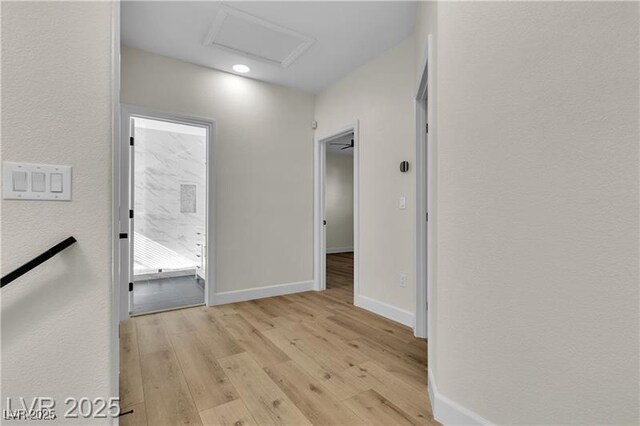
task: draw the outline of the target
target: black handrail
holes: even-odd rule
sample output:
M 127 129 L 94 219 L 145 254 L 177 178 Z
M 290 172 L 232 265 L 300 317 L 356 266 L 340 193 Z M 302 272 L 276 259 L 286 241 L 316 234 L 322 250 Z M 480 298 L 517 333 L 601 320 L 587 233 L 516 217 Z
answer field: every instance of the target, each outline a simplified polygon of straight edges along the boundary
M 0 283 L 0 288 L 1 288 L 38 266 L 78 241 L 72 236 L 71 236 L 46 251 L 13 271 L 2 277 Z

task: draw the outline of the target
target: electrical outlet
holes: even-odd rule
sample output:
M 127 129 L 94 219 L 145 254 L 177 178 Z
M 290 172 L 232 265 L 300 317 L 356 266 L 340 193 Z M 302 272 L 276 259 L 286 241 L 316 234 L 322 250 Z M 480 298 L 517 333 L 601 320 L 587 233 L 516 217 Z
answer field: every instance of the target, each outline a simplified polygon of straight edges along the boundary
M 400 286 L 402 287 L 406 287 L 407 281 L 407 275 L 405 274 L 400 274 Z

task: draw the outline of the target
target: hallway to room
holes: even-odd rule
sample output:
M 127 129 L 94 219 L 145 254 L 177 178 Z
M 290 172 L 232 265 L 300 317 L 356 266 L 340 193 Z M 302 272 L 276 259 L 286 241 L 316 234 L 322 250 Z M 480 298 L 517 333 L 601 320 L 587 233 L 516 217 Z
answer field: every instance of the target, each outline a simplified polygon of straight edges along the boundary
M 123 411 L 135 410 L 121 418 L 121 425 L 202 424 L 350 424 L 398 425 L 403 424 L 434 424 L 427 394 L 426 359 L 426 341 L 414 337 L 411 329 L 353 306 L 352 289 L 345 284 L 348 274 L 337 270 L 328 275 L 328 289 L 324 292 L 308 292 L 213 307 L 199 307 L 131 318 L 122 324 L 120 353 L 121 359 L 120 392 Z M 349 255 L 331 255 L 328 261 L 349 265 Z
M 326 254 L 326 274 L 327 290 L 323 293 L 340 301 L 349 303 L 353 305 L 354 285 L 354 252 Z

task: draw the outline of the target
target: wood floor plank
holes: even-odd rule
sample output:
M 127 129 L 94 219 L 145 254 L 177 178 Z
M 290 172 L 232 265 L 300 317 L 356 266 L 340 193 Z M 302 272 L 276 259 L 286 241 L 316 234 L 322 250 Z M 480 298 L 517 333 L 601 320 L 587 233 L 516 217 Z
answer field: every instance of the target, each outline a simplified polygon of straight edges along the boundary
M 265 331 L 265 335 L 276 345 L 281 349 L 306 372 L 316 379 L 336 397 L 340 400 L 350 397 L 362 391 L 363 390 L 346 381 L 340 376 L 339 372 L 344 370 L 343 366 L 336 361 L 317 353 L 313 348 L 306 344 L 299 338 L 290 336 L 287 330 L 277 329 Z
M 177 360 L 173 351 L 167 350 L 141 356 L 141 361 L 147 422 L 151 425 L 201 425 L 200 418 Z
M 247 303 L 243 304 L 236 309 L 237 313 L 247 320 L 251 325 L 260 331 L 263 331 L 271 329 L 277 326 L 273 316 L 267 314 L 261 310 L 254 304 Z
M 197 330 L 196 328 L 186 317 L 182 310 L 176 310 L 174 311 L 169 311 L 165 313 L 161 316 L 162 324 L 169 335 L 188 332 Z
M 346 379 L 361 383 L 361 388 L 369 387 L 385 398 L 390 400 L 404 412 L 412 417 L 415 423 L 422 424 L 433 424 L 433 418 L 428 397 L 425 393 L 419 391 L 413 386 L 396 377 L 374 362 L 367 362 L 357 366 L 353 367 L 342 373 Z
M 244 350 L 239 344 L 228 332 L 222 324 L 215 319 L 223 316 L 214 315 L 211 310 L 198 310 L 200 309 L 186 312 L 187 319 L 195 325 L 200 340 L 207 345 L 213 355 L 216 359 L 244 352 Z
M 330 334 L 326 333 L 321 330 L 304 323 L 296 324 L 295 325 L 281 328 L 278 331 L 289 338 L 292 342 L 299 346 L 318 362 L 333 371 L 338 372 L 353 366 L 371 360 L 367 356 L 353 348 L 341 340 Z
M 171 350 L 171 345 L 166 332 L 161 323 L 146 323 L 138 321 L 136 324 L 137 338 L 140 356 L 156 352 Z
M 201 420 L 204 425 L 237 426 L 258 426 L 242 400 L 238 399 L 201 412 L 200 413 Z
M 336 304 L 326 309 L 327 311 L 342 314 L 357 320 L 362 321 L 373 327 L 406 342 L 412 342 L 415 338 L 412 329 L 401 324 L 396 323 L 380 316 L 372 313 L 360 308 Z
M 126 408 L 143 402 L 144 400 L 140 360 L 137 341 L 137 334 L 134 327 L 128 327 L 127 329 L 132 331 L 125 333 L 121 333 L 120 338 L 120 406 Z
M 341 402 L 337 401 L 320 383 L 305 372 L 292 361 L 288 361 L 264 369 L 271 378 L 314 425 L 358 425 L 366 423 Z
M 418 390 L 423 391 L 427 382 L 427 372 L 426 365 L 421 365 L 412 360 L 405 357 L 399 352 L 393 351 L 368 339 L 361 338 L 352 341 L 347 344 L 354 348 L 361 351 L 380 365 L 384 366 L 388 371 L 412 385 Z
M 239 395 L 214 357 L 210 350 L 200 339 L 197 332 L 190 332 L 170 336 L 177 357 L 191 394 L 198 410 L 201 411 L 238 399 Z
M 358 415 L 365 420 L 367 424 L 384 426 L 395 425 L 412 425 L 414 422 L 411 416 L 404 412 L 394 404 L 373 390 L 367 390 L 350 398 L 345 400 L 345 404 L 353 410 Z
M 240 315 L 229 315 L 218 319 L 239 345 L 249 352 L 255 355 L 255 359 L 264 367 L 270 365 L 275 364 L 289 360 L 288 356 L 264 335 L 249 323 Z
M 426 350 L 418 345 L 408 343 L 404 341 L 379 330 L 367 324 L 341 314 L 328 317 L 328 319 L 344 327 L 360 334 L 365 338 L 369 339 L 392 350 L 399 351 L 408 358 L 413 360 L 418 363 L 426 365 Z
M 274 317 L 285 316 L 293 312 L 288 308 L 287 303 L 280 298 L 276 297 L 265 299 L 259 299 L 248 302 L 255 306 L 267 315 Z
M 136 318 L 132 317 L 127 320 L 123 321 L 120 322 L 119 326 L 119 330 L 121 334 L 126 333 L 131 333 L 136 331 L 135 328 L 135 322 Z
M 220 359 L 220 363 L 223 367 L 225 372 L 241 396 L 251 414 L 258 424 L 262 425 L 273 424 L 307 425 L 311 423 L 294 404 L 271 379 L 255 360 L 247 353 L 243 353 Z
M 332 312 L 317 303 L 312 303 L 307 299 L 301 296 L 303 293 L 295 293 L 289 295 L 283 296 L 283 298 L 296 306 L 305 310 L 307 314 L 313 314 L 309 316 L 311 316 L 314 318 L 325 318 L 328 316 L 332 315 Z
M 119 422 L 120 426 L 147 426 L 146 412 L 144 403 L 141 403 L 128 407 L 122 409 L 121 412 L 125 412 L 133 409 L 133 412 L 120 417 L 119 418 Z

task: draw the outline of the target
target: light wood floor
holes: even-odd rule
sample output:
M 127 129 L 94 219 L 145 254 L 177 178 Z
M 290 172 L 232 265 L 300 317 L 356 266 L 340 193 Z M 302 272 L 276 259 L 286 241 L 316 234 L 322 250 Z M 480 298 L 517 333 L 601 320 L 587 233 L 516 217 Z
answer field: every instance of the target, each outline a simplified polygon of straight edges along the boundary
M 327 289 L 341 289 L 345 292 L 343 300 L 353 302 L 353 282 L 354 276 L 353 253 L 348 253 L 330 254 L 326 255 L 326 283 Z
M 353 306 L 352 258 L 347 255 L 329 255 L 327 261 L 327 291 L 309 292 L 214 307 L 200 307 L 132 318 L 121 325 L 121 361 L 120 394 L 122 411 L 135 410 L 121 418 L 121 425 L 172 425 L 183 424 L 270 425 L 274 424 L 363 425 L 437 424 L 432 418 L 426 385 L 426 340 L 414 338 L 410 329 Z

